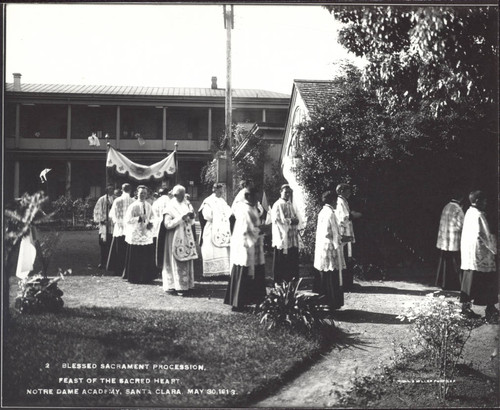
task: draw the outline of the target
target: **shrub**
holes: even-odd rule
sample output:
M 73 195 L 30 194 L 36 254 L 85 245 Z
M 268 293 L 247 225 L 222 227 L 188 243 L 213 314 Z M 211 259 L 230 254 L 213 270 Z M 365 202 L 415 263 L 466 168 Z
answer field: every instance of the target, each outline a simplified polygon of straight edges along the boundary
M 355 278 L 359 280 L 384 280 L 386 277 L 386 273 L 385 269 L 377 265 L 370 263 L 363 264 L 353 258 L 353 264 L 352 271 Z
M 16 202 L 15 209 L 6 209 L 4 213 L 5 217 L 4 234 L 4 242 L 5 246 L 4 263 L 9 256 L 12 249 L 22 238 L 30 234 L 34 226 L 39 222 L 50 217 L 42 211 L 42 207 L 47 200 L 43 192 L 39 192 L 32 195 L 25 193 Z
M 405 313 L 400 316 L 400 320 L 407 320 L 411 322 L 411 331 L 416 335 L 412 340 L 416 346 L 420 346 L 428 360 L 430 366 L 436 370 L 440 380 L 437 384 L 441 398 L 445 399 L 450 386 L 450 382 L 455 375 L 457 363 L 462 356 L 463 348 L 470 337 L 472 330 L 478 325 L 477 321 L 468 319 L 461 315 L 461 305 L 457 299 L 446 299 L 443 295 L 437 296 L 438 291 L 428 295 L 420 305 L 409 307 Z
M 330 310 L 328 306 L 322 303 L 322 296 L 308 291 L 299 290 L 302 279 L 297 281 L 285 282 L 282 284 L 276 284 L 256 310 L 261 322 L 266 325 L 268 329 L 276 327 L 286 327 L 296 331 L 310 333 L 326 327 L 334 327 L 334 322 L 327 317 Z
M 19 292 L 15 302 L 15 307 L 22 313 L 32 313 L 55 312 L 61 310 L 64 304 L 62 298 L 63 294 L 62 290 L 58 287 L 57 282 L 67 274 L 71 273 L 71 270 L 63 272 L 59 268 L 59 276 L 54 278 L 49 278 L 39 274 L 19 280 Z

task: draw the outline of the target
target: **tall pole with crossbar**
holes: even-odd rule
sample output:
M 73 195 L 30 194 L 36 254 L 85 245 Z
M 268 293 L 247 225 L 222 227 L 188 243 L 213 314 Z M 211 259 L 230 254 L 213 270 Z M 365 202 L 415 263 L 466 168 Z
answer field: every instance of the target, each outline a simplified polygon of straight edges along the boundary
M 232 203 L 233 195 L 233 168 L 232 157 L 233 153 L 232 122 L 232 99 L 231 76 L 231 31 L 234 27 L 234 5 L 223 5 L 224 19 L 224 26 L 226 30 L 226 81 L 225 104 L 225 125 L 226 147 L 226 155 L 227 157 L 226 164 L 227 201 Z

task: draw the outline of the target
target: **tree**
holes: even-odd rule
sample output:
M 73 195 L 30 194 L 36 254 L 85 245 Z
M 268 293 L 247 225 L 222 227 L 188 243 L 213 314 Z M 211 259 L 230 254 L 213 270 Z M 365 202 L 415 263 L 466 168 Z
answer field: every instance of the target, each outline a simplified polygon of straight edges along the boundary
M 461 106 L 475 109 L 483 105 L 496 105 L 498 84 L 498 11 L 496 7 L 440 7 L 372 6 L 362 7 L 340 6 L 325 6 L 337 19 L 346 25 L 339 31 L 339 42 L 350 51 L 369 60 L 363 77 L 372 89 L 376 89 L 380 101 L 391 110 L 399 109 L 403 105 L 413 108 L 421 106 L 429 110 L 435 115 L 452 112 Z
M 258 188 L 261 189 L 264 176 L 264 165 L 267 159 L 266 144 L 256 134 L 249 134 L 247 129 L 236 124 L 233 124 L 233 135 L 234 145 L 237 149 L 243 142 L 245 144 L 241 151 L 234 160 L 233 165 L 233 179 L 236 183 L 243 179 L 252 178 Z M 217 177 L 216 172 L 216 160 L 213 160 L 202 169 L 202 181 L 207 185 L 211 185 L 216 182 Z M 219 147 L 224 149 L 226 141 L 222 139 Z
M 365 90 L 373 90 L 388 113 L 395 113 L 408 108 L 419 118 L 419 130 L 428 137 L 429 148 L 433 146 L 432 140 L 436 140 L 438 145 L 444 143 L 446 148 L 436 160 L 451 165 L 442 169 L 445 174 L 456 173 L 455 180 L 464 180 L 463 185 L 467 190 L 480 189 L 487 191 L 493 211 L 489 215 L 496 215 L 498 159 L 498 8 L 483 6 L 428 7 L 394 6 L 332 6 L 326 8 L 344 25 L 339 31 L 339 42 L 350 51 L 367 59 L 368 63 L 364 69 L 362 78 Z M 444 181 L 441 190 L 451 184 Z M 428 165 L 437 170 L 433 163 Z M 454 166 L 458 160 L 460 167 Z M 494 217 L 492 223 L 497 225 Z
M 403 238 L 409 247 L 419 249 L 422 255 L 428 255 L 434 248 L 435 224 L 433 218 L 437 218 L 449 193 L 445 187 L 452 185 L 450 174 L 456 178 L 461 179 L 461 161 L 457 154 L 449 149 L 449 141 L 436 126 L 437 121 L 418 112 L 403 109 L 390 115 L 379 103 L 375 92 L 364 89 L 360 81 L 361 73 L 352 66 L 346 66 L 344 75 L 331 82 L 335 92 L 331 100 L 323 101 L 311 114 L 311 118 L 297 127 L 301 149 L 301 158 L 295 170 L 299 183 L 305 188 L 309 201 L 307 211 L 308 222 L 303 240 L 309 254 L 313 253 L 316 224 L 316 216 L 320 208 L 321 194 L 327 189 L 334 190 L 336 185 L 341 182 L 352 183 L 355 191 L 356 206 L 365 216 L 359 226 L 365 237 L 358 245 L 365 247 L 365 261 L 377 255 L 367 256 L 369 246 L 377 247 L 375 243 L 368 244 L 366 238 L 375 237 L 388 228 Z M 381 263 L 372 258 L 370 262 Z

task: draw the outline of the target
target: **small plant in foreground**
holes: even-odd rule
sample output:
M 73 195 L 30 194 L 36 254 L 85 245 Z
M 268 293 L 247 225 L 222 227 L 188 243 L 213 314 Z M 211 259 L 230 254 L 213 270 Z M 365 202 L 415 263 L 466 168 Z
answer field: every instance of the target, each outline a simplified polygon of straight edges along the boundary
M 398 317 L 402 320 L 408 320 L 411 324 L 411 331 L 416 335 L 413 339 L 415 345 L 421 347 L 429 360 L 429 364 L 435 369 L 439 379 L 438 387 L 440 398 L 445 399 L 456 371 L 456 366 L 462 355 L 463 349 L 470 336 L 473 329 L 478 326 L 478 322 L 468 319 L 461 315 L 461 305 L 457 299 L 449 299 L 442 295 L 436 296 L 439 291 L 427 295 L 424 301 L 419 305 L 410 307 L 403 315 Z
M 327 327 L 333 327 L 334 323 L 328 316 L 330 310 L 328 306 L 322 303 L 322 296 L 312 292 L 299 289 L 302 279 L 297 281 L 285 282 L 274 286 L 261 304 L 257 307 L 256 312 L 260 317 L 262 323 L 266 324 L 268 329 L 281 326 L 287 327 L 293 330 L 310 332 Z
M 62 299 L 63 293 L 57 284 L 60 279 L 64 279 L 65 275 L 71 274 L 71 270 L 62 271 L 60 268 L 58 277 L 48 278 L 40 273 L 19 280 L 19 290 L 18 295 L 15 301 L 15 307 L 22 313 L 31 313 L 56 312 L 63 308 L 64 303 Z

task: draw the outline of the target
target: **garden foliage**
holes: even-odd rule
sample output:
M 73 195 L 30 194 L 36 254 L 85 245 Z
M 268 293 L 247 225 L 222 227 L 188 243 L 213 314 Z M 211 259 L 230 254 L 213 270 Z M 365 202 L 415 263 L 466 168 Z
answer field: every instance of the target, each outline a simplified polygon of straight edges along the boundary
M 427 295 L 424 302 L 416 306 L 409 307 L 404 314 L 400 316 L 400 320 L 408 320 L 411 324 L 411 330 L 414 335 L 413 342 L 417 348 L 421 348 L 429 362 L 429 366 L 436 370 L 436 374 L 439 378 L 440 383 L 437 383 L 440 397 L 445 399 L 456 372 L 456 367 L 462 356 L 463 349 L 470 336 L 473 329 L 478 325 L 477 321 L 465 318 L 461 313 L 461 305 L 457 299 L 446 298 L 442 295 L 437 297 L 435 292 Z
M 389 6 L 357 7 L 332 5 L 326 8 L 344 25 L 339 31 L 339 42 L 350 51 L 369 60 L 363 75 L 365 82 L 371 89 L 375 89 L 382 104 L 394 112 L 406 106 L 412 108 L 420 105 L 436 116 L 453 112 L 461 105 L 477 106 L 497 102 L 498 66 L 498 7 L 427 7 Z
M 378 102 L 375 93 L 364 90 L 361 84 L 361 72 L 351 65 L 346 65 L 343 69 L 344 74 L 332 82 L 332 86 L 335 90 L 334 97 L 319 104 L 311 114 L 310 120 L 304 122 L 297 127 L 300 143 L 301 159 L 295 169 L 298 181 L 305 189 L 309 203 L 306 211 L 308 223 L 303 237 L 305 246 L 309 254 L 313 254 L 317 214 L 321 208 L 320 199 L 323 192 L 328 189 L 333 190 L 338 183 L 344 182 L 353 184 L 355 197 L 361 199 L 360 205 L 369 207 L 367 215 L 383 223 L 382 217 L 394 209 L 400 209 L 394 205 L 395 196 L 402 194 L 397 189 L 407 189 L 415 175 L 403 185 L 399 177 L 411 176 L 402 163 L 412 162 L 415 155 L 419 153 L 427 155 L 434 149 L 439 149 L 440 142 L 429 139 L 417 128 L 418 116 L 405 110 L 394 115 L 388 114 Z M 357 209 L 364 213 L 364 209 Z
M 481 189 L 487 193 L 491 204 L 491 225 L 497 225 L 497 180 L 490 176 L 498 174 L 498 7 L 489 6 L 437 7 L 393 6 L 356 7 L 332 5 L 326 7 L 343 25 L 339 32 L 339 41 L 346 49 L 367 60 L 362 77 L 364 88 L 373 91 L 386 111 L 396 113 L 406 110 L 414 112 L 420 123 L 419 128 L 428 137 L 422 148 L 436 151 L 434 159 L 430 161 L 416 157 L 422 164 L 421 170 L 416 166 L 411 172 L 423 172 L 431 177 L 421 182 L 431 185 L 433 190 L 415 192 L 415 196 L 457 188 L 467 194 L 473 190 Z M 419 187 L 410 181 L 408 185 Z M 432 181 L 435 176 L 438 184 Z M 408 127 L 413 125 L 410 120 Z
M 50 204 L 54 211 L 54 215 L 58 217 L 58 220 L 62 222 L 66 225 L 71 224 L 72 226 L 92 224 L 92 212 L 96 202 L 95 198 L 88 197 L 84 199 L 80 198 L 73 200 L 70 196 L 62 195 Z
M 39 274 L 35 275 L 19 280 L 19 290 L 15 302 L 15 307 L 22 313 L 30 313 L 57 312 L 61 310 L 64 305 L 62 298 L 64 292 L 58 287 L 57 282 L 71 271 L 62 272 L 59 268 L 59 276 L 54 278 L 49 278 Z
M 270 291 L 263 302 L 257 308 L 257 313 L 260 317 L 261 323 L 265 324 L 268 329 L 279 327 L 285 327 L 295 331 L 310 333 L 324 328 L 334 326 L 333 321 L 328 318 L 329 307 L 322 303 L 322 296 L 312 292 L 299 289 L 302 279 L 297 281 L 285 282 L 281 284 L 276 284 Z
M 35 224 L 50 217 L 43 212 L 42 208 L 48 199 L 42 192 L 38 192 L 32 195 L 25 193 L 17 200 L 14 209 L 6 209 L 4 212 L 5 217 L 4 234 L 4 262 L 8 257 L 11 251 L 21 238 L 28 235 Z

